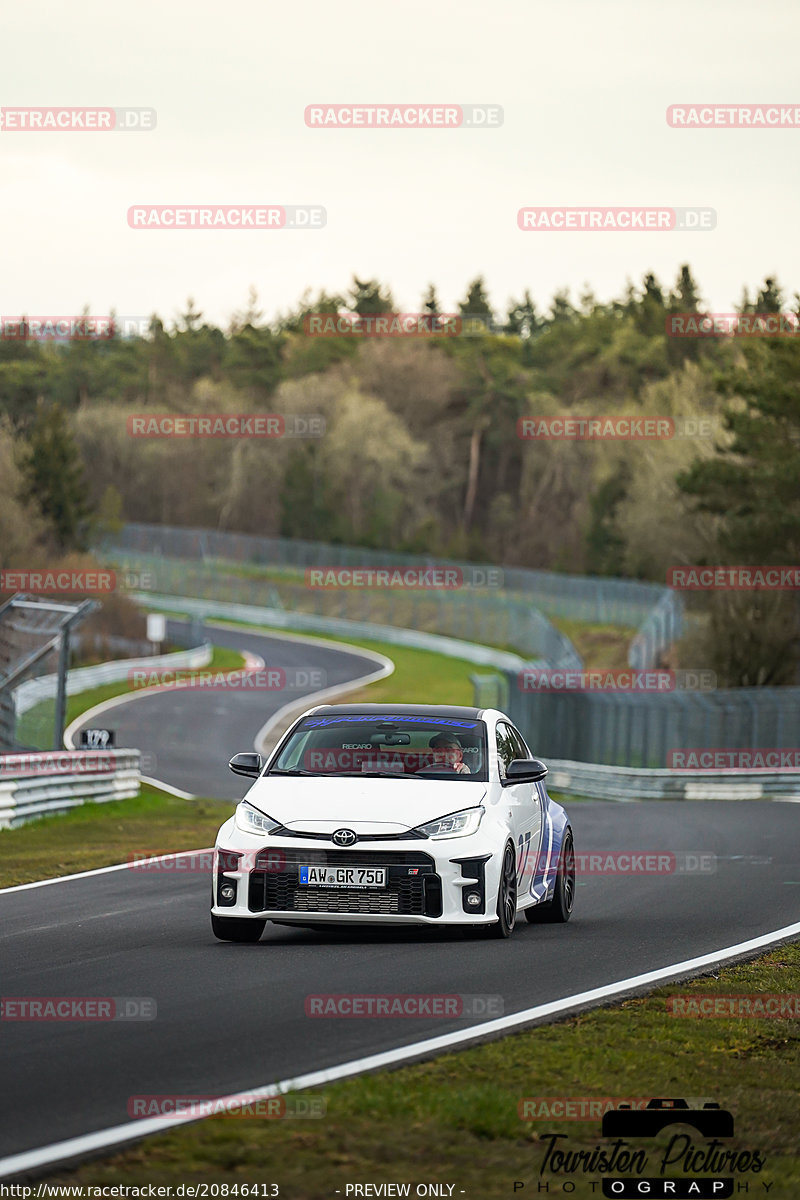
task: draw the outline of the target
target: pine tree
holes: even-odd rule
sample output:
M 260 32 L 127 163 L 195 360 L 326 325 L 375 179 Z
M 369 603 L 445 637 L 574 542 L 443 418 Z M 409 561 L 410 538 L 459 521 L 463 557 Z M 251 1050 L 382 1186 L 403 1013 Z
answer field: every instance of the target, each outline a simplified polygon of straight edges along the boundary
M 435 316 L 441 312 L 435 286 L 432 282 L 428 287 L 422 301 L 423 311 Z
M 68 425 L 63 409 L 57 404 L 46 405 L 40 402 L 28 440 L 27 448 L 23 455 L 22 467 L 27 480 L 29 498 L 36 503 L 51 526 L 57 544 L 62 550 L 85 549 L 90 508 L 88 490 L 79 453 Z
M 786 565 L 800 562 L 800 347 L 793 338 L 743 340 L 740 344 L 745 363 L 722 376 L 721 391 L 739 402 L 725 412 L 725 424 L 733 436 L 732 444 L 715 458 L 696 462 L 689 471 L 678 476 L 678 486 L 693 499 L 698 510 L 714 514 L 719 520 L 719 544 L 722 562 L 755 565 Z M 745 669 L 737 656 L 736 673 L 739 681 L 774 682 L 772 671 L 766 678 L 767 662 L 776 659 L 775 629 L 781 627 L 785 634 L 777 656 L 792 675 L 800 659 L 798 594 L 787 591 L 782 601 L 772 596 L 772 606 L 755 604 L 739 609 L 739 645 L 749 645 L 751 655 Z M 773 281 L 768 280 L 756 304 L 781 302 Z M 713 602 L 713 611 L 721 610 L 724 597 Z
M 521 301 L 510 300 L 506 321 L 505 331 L 525 339 L 532 337 L 539 329 L 542 322 L 537 312 L 535 304 L 527 288 Z
M 394 302 L 390 289 L 384 289 L 377 279 L 363 281 L 354 276 L 350 294 L 351 309 L 361 316 L 371 316 L 394 312 Z

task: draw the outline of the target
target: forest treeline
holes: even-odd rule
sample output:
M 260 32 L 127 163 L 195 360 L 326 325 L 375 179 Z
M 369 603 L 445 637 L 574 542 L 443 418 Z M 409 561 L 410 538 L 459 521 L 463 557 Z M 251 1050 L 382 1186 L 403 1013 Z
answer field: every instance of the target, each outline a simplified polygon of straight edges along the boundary
M 385 314 L 397 311 L 390 289 L 379 281 L 356 279 L 343 295 L 309 294 L 279 319 L 266 321 L 254 292 L 224 330 L 207 321 L 193 300 L 170 326 L 154 315 L 144 336 L 77 339 L 60 345 L 17 336 L 0 339 L 0 566 L 83 550 L 99 532 L 123 520 L 202 526 L 586 573 L 663 580 L 670 565 L 719 563 L 790 564 L 800 560 L 800 337 L 676 338 L 666 332 L 669 315 L 705 312 L 698 285 L 685 265 L 670 289 L 650 274 L 615 300 L 602 304 L 589 290 L 574 300 L 564 290 L 540 313 L 528 292 L 497 313 L 481 277 L 471 282 L 457 310 L 469 318 L 460 337 L 311 337 L 308 317 L 317 313 Z M 793 677 L 798 648 L 796 595 L 720 595 L 708 603 L 728 682 L 786 682 Z M 161 414 L 273 413 L 325 419 L 325 436 L 275 439 L 143 439 L 129 436 L 129 416 Z M 519 418 L 565 416 L 671 417 L 678 436 L 655 440 L 524 440 L 517 435 Z M 735 310 L 750 313 L 798 312 L 799 298 L 786 299 L 777 280 L 768 277 L 756 296 L 744 293 Z M 419 304 L 422 314 L 441 311 L 433 285 Z

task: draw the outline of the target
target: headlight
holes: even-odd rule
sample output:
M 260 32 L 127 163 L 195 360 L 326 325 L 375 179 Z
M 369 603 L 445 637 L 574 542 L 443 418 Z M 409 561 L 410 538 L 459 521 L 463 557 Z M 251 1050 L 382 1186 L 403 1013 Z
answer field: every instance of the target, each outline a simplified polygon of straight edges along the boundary
M 235 824 L 237 828 L 248 833 L 267 834 L 280 827 L 280 823 L 259 811 L 243 800 L 238 806 L 235 812 Z
M 418 827 L 417 831 L 427 837 L 433 839 L 441 839 L 464 836 L 476 833 L 485 810 L 480 806 L 444 816 L 436 820 Z

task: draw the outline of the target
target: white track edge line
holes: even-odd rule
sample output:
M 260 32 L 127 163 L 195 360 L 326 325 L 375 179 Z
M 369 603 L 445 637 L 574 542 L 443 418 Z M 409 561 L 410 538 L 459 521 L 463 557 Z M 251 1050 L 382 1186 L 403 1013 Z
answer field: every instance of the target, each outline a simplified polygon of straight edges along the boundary
M 399 1047 L 318 1071 L 218 1098 L 218 1103 L 229 1105 L 315 1087 L 440 1051 L 472 1041 L 479 1041 L 492 1034 L 515 1029 L 543 1017 L 553 1016 L 573 1008 L 614 997 L 626 992 L 760 949 L 776 942 L 800 935 L 800 921 L 767 934 L 687 960 L 486 1022 L 482 1024 Z M 166 1119 L 161 1117 L 142 1119 L 51 1144 L 0 1159 L 0 1178 L 68 1160 L 173 1128 L 207 1119 L 202 1116 L 183 1116 Z
M 308 701 L 322 698 L 334 693 L 343 694 L 345 689 L 352 690 L 392 674 L 396 665 L 384 655 L 354 645 L 361 655 L 379 663 L 380 669 L 352 682 L 314 693 L 284 706 L 271 717 L 257 734 L 255 744 L 257 751 L 271 729 L 289 711 L 294 707 L 306 706 Z M 77 726 L 108 709 L 165 688 L 152 687 L 108 699 L 81 714 L 65 730 L 64 739 L 66 747 L 71 749 L 73 734 Z M 0 889 L 0 895 L 98 875 L 127 868 L 131 864 L 123 863 Z M 195 795 L 184 791 L 156 778 L 141 776 L 142 781 L 183 799 L 196 799 Z M 313 643 L 324 639 L 308 638 L 301 635 L 291 635 L 286 639 Z M 339 650 L 347 643 L 327 642 L 330 647 Z M 190 850 L 179 853 L 189 854 L 202 852 L 197 850 Z M 265 636 L 275 636 L 268 632 Z
M 262 748 L 271 731 L 296 710 L 314 706 L 318 703 L 339 696 L 343 696 L 393 674 L 396 668 L 394 662 L 386 656 L 373 651 L 363 651 L 363 656 L 371 658 L 379 664 L 378 669 L 354 680 L 343 682 L 296 699 L 287 703 L 274 713 L 256 734 L 254 745 L 257 752 L 263 754 Z
M 56 876 L 48 879 L 33 881 L 0 889 L 0 895 L 39 888 L 45 886 L 71 881 L 132 868 L 133 863 L 125 862 L 92 869 L 64 876 Z M 170 858 L 179 858 L 213 851 L 213 846 L 195 849 L 169 852 L 151 857 Z
M 63 739 L 67 749 L 73 749 L 73 735 L 78 726 L 108 710 L 141 697 L 163 692 L 177 690 L 188 691 L 192 688 L 177 688 L 172 684 L 158 684 L 132 691 L 126 692 L 101 702 L 76 717 L 65 729 Z M 237 675 L 246 671 L 261 670 L 266 664 L 260 656 L 248 651 L 240 651 L 244 660 L 243 666 L 233 671 L 224 672 L 225 675 Z M 197 673 L 204 669 L 200 668 Z
M 370 659 L 378 664 L 378 669 L 354 680 L 299 697 L 283 706 L 260 728 L 254 740 L 254 747 L 258 753 L 262 753 L 263 742 L 274 727 L 280 723 L 290 712 L 310 707 L 314 703 L 353 691 L 395 673 L 395 664 L 391 659 L 377 652 L 353 644 L 325 641 L 326 646 L 347 653 L 342 647 L 347 646 L 360 656 Z M 64 741 L 67 748 L 73 748 L 73 736 L 78 727 L 119 705 L 170 688 L 158 685 L 107 699 L 76 717 L 65 730 Z M 182 799 L 195 799 L 196 795 L 181 790 L 161 780 L 142 776 L 142 781 L 158 787 Z M 284 640 L 299 641 L 308 644 L 320 643 L 326 640 L 290 634 Z M 261 636 L 283 638 L 280 633 L 275 634 L 270 631 Z M 217 623 L 218 627 L 228 629 L 233 627 Z

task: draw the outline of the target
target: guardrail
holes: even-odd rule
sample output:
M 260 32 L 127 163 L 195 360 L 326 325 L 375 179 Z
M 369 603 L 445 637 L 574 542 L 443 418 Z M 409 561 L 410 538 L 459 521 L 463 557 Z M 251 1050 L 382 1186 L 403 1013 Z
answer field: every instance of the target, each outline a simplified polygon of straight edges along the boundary
M 742 800 L 766 798 L 800 800 L 800 772 L 761 769 L 704 771 L 631 768 L 544 758 L 548 767 L 547 786 L 549 790 L 583 798 L 625 801 L 646 800 Z
M 557 572 L 444 559 L 431 555 L 410 554 L 284 538 L 271 538 L 215 530 L 130 523 L 104 545 L 104 552 L 112 557 L 117 554 L 150 555 L 200 562 L 213 571 L 219 563 L 297 568 L 309 566 L 363 566 L 386 567 L 449 565 L 465 570 L 501 571 L 505 594 L 515 593 L 542 614 L 600 624 L 616 625 L 639 630 L 630 648 L 628 664 L 642 669 L 657 665 L 659 656 L 684 631 L 684 608 L 682 595 L 660 584 L 637 580 L 561 574 Z M 530 657 L 541 650 L 517 643 L 514 647 Z M 580 665 L 576 662 L 557 662 L 545 653 L 552 666 Z M 476 636 L 461 630 L 448 630 L 467 636 Z M 155 557 L 152 566 L 159 568 Z
M 133 592 L 132 599 L 149 608 L 192 615 L 201 618 L 215 616 L 257 625 L 265 625 L 281 629 L 366 638 L 433 652 L 449 657 L 456 657 L 485 666 L 516 671 L 528 664 L 518 655 L 491 647 L 438 634 L 341 618 L 327 617 L 261 606 L 224 602 L 201 598 L 143 592 Z
M 199 646 L 163 655 L 114 660 L 89 667 L 75 668 L 68 672 L 66 690 L 67 695 L 73 695 L 107 683 L 124 681 L 132 670 L 144 668 L 151 670 L 201 669 L 209 664 L 213 656 L 213 646 L 206 642 Z M 21 716 L 39 703 L 55 697 L 58 677 L 55 673 L 23 682 L 14 692 L 17 716 Z
M 287 611 L 298 617 L 304 616 L 416 630 L 477 643 L 489 640 L 529 659 L 543 660 L 555 666 L 580 669 L 581 659 L 572 643 L 525 597 L 498 589 L 484 590 L 468 588 L 451 590 L 380 587 L 316 589 L 306 587 L 301 580 L 259 577 L 242 571 L 235 562 L 207 563 L 157 557 L 118 555 L 114 562 L 132 574 L 147 575 L 151 580 L 150 589 L 160 595 L 188 596 L 229 604 L 241 604 Z
M 64 812 L 88 802 L 99 803 L 136 797 L 140 789 L 140 752 L 136 748 L 98 751 L 53 751 L 44 753 L 0 755 L 0 829 L 13 827 L 40 816 Z

